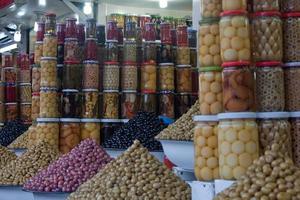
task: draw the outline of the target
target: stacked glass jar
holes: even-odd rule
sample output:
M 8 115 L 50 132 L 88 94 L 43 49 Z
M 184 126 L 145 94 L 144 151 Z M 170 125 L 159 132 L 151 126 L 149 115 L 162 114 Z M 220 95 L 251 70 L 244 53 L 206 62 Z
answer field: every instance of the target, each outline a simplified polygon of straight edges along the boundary
M 189 28 L 188 29 L 188 43 L 190 50 L 190 64 L 192 68 L 191 71 L 192 88 L 191 99 L 191 105 L 193 105 L 198 99 L 199 81 L 198 77 L 197 58 L 197 31 L 193 29 Z

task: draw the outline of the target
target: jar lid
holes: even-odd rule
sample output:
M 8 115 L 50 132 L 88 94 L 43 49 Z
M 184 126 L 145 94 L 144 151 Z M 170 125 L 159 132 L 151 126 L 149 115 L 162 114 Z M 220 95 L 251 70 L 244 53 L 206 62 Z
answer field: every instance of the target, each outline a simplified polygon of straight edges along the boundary
M 290 117 L 292 118 L 296 118 L 300 117 L 300 112 L 299 111 L 297 112 L 290 112 Z
M 174 64 L 172 63 L 160 63 L 159 66 L 163 66 L 161 67 L 166 66 L 174 66 Z
M 105 64 L 103 65 L 119 65 L 119 62 L 113 61 L 108 61 L 103 63 Z
M 5 105 L 17 105 L 17 102 L 11 102 L 9 103 L 5 103 Z
M 228 11 L 223 11 L 220 15 L 221 17 L 226 16 L 231 16 L 242 15 L 246 15 L 247 13 L 247 11 L 243 10 L 230 10 Z
M 286 63 L 285 62 L 284 67 L 300 67 L 300 62 L 288 62 L 290 63 Z
M 218 23 L 219 23 L 220 18 L 216 17 L 214 18 L 209 18 L 203 19 L 199 21 L 199 25 L 207 24 Z
M 175 94 L 174 91 L 170 90 L 163 90 L 165 91 L 161 91 L 158 93 L 163 94 Z
M 57 64 L 57 68 L 62 68 L 64 65 L 65 64 Z
M 156 94 L 156 91 L 154 90 L 145 89 L 140 91 L 142 92 L 140 93 L 145 94 Z
M 85 60 L 84 59 L 83 64 L 98 64 L 98 61 L 94 60 Z
M 64 64 L 69 65 L 76 64 L 76 65 L 80 64 L 80 61 L 74 60 L 67 60 L 69 61 L 64 61 Z
M 38 92 L 34 92 L 33 91 L 32 96 L 40 96 L 40 93 Z
M 119 90 L 103 90 L 103 93 L 119 93 Z
M 82 118 L 80 121 L 84 123 L 99 123 L 102 121 L 100 119 L 96 119 L 86 118 Z
M 190 65 L 176 65 L 177 68 L 188 68 L 186 67 L 190 68 L 192 66 Z
M 58 118 L 38 118 L 35 120 L 39 123 L 40 122 L 58 122 L 61 120 Z
M 121 92 L 126 93 L 137 93 L 137 90 L 124 90 Z
M 37 42 L 34 44 L 39 45 L 43 44 L 43 41 L 35 41 Z
M 224 113 L 218 114 L 218 118 L 219 120 L 230 119 L 255 119 L 256 117 L 256 113 L 254 112 L 235 112 L 231 113 Z
M 26 102 L 24 102 L 19 104 L 23 105 L 32 105 L 32 103 Z
M 268 66 L 266 67 L 270 66 L 273 67 L 280 66 L 281 68 L 282 64 L 282 63 L 278 61 L 270 61 L 266 62 L 258 62 L 256 63 L 256 67 L 265 67 Z
M 120 123 L 123 121 L 120 119 L 101 119 L 100 121 L 103 123 Z
M 77 118 L 60 118 L 60 122 L 77 122 L 77 123 L 81 122 L 81 120 Z
M 98 92 L 98 89 L 82 89 L 82 92 Z
M 257 118 L 262 119 L 273 119 L 288 118 L 290 117 L 290 113 L 288 112 L 258 112 L 257 114 Z
M 40 91 L 57 91 L 57 88 L 53 87 L 42 87 L 41 86 Z
M 118 43 L 118 40 L 106 40 L 106 43 Z
M 75 93 L 78 93 L 79 91 L 80 90 L 72 89 L 63 89 L 62 92 L 65 93 L 63 92 L 68 92 L 73 93 L 71 92 Z
M 65 42 L 72 41 L 78 42 L 78 38 L 65 38 Z
M 127 61 L 122 63 L 124 64 L 122 65 L 132 65 L 136 66 L 138 64 L 135 62 Z
M 208 67 L 201 67 L 199 68 L 199 72 L 203 72 L 218 71 L 222 71 L 222 68 L 219 66 L 210 66 Z
M 300 12 L 291 12 L 289 13 L 285 13 L 282 15 L 284 18 L 293 17 L 300 17 Z
M 151 65 L 156 65 L 156 63 L 154 62 L 144 62 L 143 61 L 142 66 Z
M 196 122 L 203 122 L 201 121 L 206 122 L 214 122 L 219 121 L 218 118 L 218 116 L 216 115 L 197 115 L 193 117 L 193 120 Z
M 230 67 L 236 67 L 249 66 L 250 64 L 250 62 L 246 61 L 239 61 L 235 62 L 224 62 L 222 65 L 223 68 Z
M 41 57 L 41 61 L 48 60 L 52 60 L 56 61 L 57 59 L 57 57 Z
M 19 83 L 19 86 L 31 86 L 31 83 Z
M 252 15 L 255 17 L 265 17 L 263 16 L 271 17 L 276 16 L 280 17 L 282 16 L 280 12 L 278 11 L 266 11 L 262 12 L 256 12 Z

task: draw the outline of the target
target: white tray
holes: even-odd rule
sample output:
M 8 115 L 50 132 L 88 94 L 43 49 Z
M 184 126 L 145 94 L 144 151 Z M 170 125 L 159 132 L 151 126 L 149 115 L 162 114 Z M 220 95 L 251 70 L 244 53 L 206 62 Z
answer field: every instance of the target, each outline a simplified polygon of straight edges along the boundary
M 183 180 L 186 181 L 195 181 L 196 179 L 194 172 L 194 170 L 188 170 L 177 167 L 173 167 L 172 171 L 179 177 Z
M 66 200 L 67 198 L 70 194 L 71 193 L 55 192 L 33 192 L 33 194 L 34 200 Z
M 215 180 L 215 195 L 216 195 L 224 190 L 228 188 L 237 181 L 226 180 L 218 179 L 219 180 Z
M 195 181 L 191 183 L 192 187 L 192 200 L 198 200 L 202 199 L 209 200 L 213 200 L 215 191 L 214 186 L 214 182 L 205 182 Z
M 161 143 L 165 154 L 169 160 L 173 163 L 178 167 L 189 170 L 194 170 L 194 143 L 191 141 L 185 141 L 165 140 L 160 140 Z
M 0 186 L 0 199 L 3 200 L 34 200 L 33 194 L 23 191 L 21 186 Z
M 105 149 L 106 151 L 111 157 L 116 158 L 122 154 L 125 150 L 111 149 L 107 148 Z M 156 152 L 150 152 L 150 154 L 151 154 L 157 158 L 160 162 L 163 162 L 164 158 L 164 152 L 154 151 Z

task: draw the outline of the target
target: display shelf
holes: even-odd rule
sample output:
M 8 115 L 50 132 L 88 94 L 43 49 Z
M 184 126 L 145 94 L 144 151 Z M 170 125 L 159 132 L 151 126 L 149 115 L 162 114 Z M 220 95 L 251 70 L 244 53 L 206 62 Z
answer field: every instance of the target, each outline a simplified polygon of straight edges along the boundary
M 215 180 L 215 195 L 216 195 L 224 190 L 228 188 L 233 184 L 235 183 L 235 181 L 225 180 L 217 179 L 219 180 Z
M 206 182 L 194 181 L 191 183 L 192 193 L 192 200 L 199 200 L 199 197 L 201 197 L 201 199 L 209 200 L 213 200 L 215 191 L 214 184 L 214 182 Z
M 28 192 L 23 191 L 21 186 L 0 186 L 0 199 L 7 200 L 34 200 L 33 194 Z
M 106 151 L 111 157 L 116 158 L 122 154 L 125 150 L 115 149 L 107 148 L 105 149 Z M 160 162 L 163 162 L 164 158 L 164 152 L 157 151 L 153 151 L 149 153 L 151 154 L 157 158 Z

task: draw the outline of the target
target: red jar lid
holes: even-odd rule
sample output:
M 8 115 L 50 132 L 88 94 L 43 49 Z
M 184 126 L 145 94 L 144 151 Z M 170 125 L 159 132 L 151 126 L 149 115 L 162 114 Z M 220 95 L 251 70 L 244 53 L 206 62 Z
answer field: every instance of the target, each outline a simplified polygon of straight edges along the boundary
M 64 64 L 80 64 L 80 61 L 72 60 L 73 61 L 68 60 L 70 61 L 64 61 Z
M 247 13 L 247 11 L 243 10 L 231 10 L 229 11 L 225 11 L 220 14 L 221 17 L 225 16 L 229 16 L 242 15 L 246 15 Z
M 105 64 L 103 65 L 119 65 L 119 62 L 113 61 L 108 61 L 103 63 Z
M 278 11 L 266 11 L 262 12 L 256 12 L 252 15 L 255 17 L 260 17 L 267 16 L 271 17 L 276 16 L 281 17 L 282 16 L 280 12 Z
M 135 62 L 127 61 L 122 63 L 124 64 L 122 65 L 132 65 L 136 66 L 138 64 Z
M 233 67 L 238 66 L 236 67 L 242 66 L 240 67 L 245 66 L 249 66 L 250 64 L 250 62 L 246 61 L 239 61 L 235 62 L 224 62 L 222 65 L 222 67 L 226 68 L 227 67 Z
M 156 91 L 154 90 L 144 89 L 146 90 L 141 90 L 141 93 L 144 94 L 156 94 Z
M 268 61 L 266 62 L 258 62 L 256 63 L 256 67 L 261 67 L 272 66 L 270 67 L 274 66 L 272 67 L 279 66 L 281 67 L 282 65 L 282 63 L 278 61 Z
M 289 13 L 285 13 L 282 15 L 284 18 L 293 17 L 300 17 L 300 12 L 291 12 Z
M 150 62 L 146 62 L 142 63 L 142 66 L 149 65 L 155 65 L 157 64 L 153 61 L 148 61 Z

